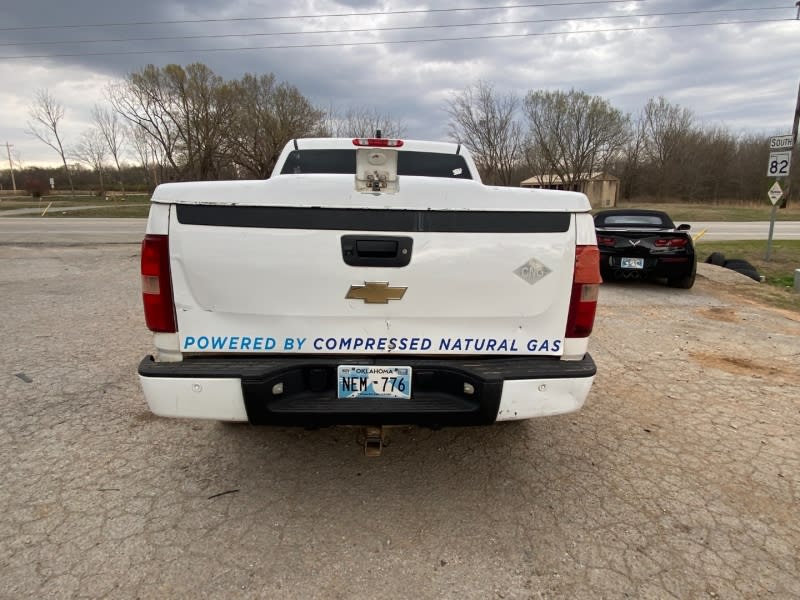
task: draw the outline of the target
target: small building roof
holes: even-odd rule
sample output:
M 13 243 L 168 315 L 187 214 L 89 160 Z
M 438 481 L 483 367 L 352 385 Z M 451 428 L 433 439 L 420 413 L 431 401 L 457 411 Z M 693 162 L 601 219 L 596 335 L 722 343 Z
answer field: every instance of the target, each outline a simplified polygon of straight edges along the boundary
M 530 187 L 540 185 L 559 185 L 564 184 L 563 179 L 555 173 L 533 176 L 521 182 L 521 187 Z M 598 171 L 590 174 L 586 173 L 574 178 L 573 183 L 579 183 L 591 181 L 619 181 L 619 178 L 603 171 Z

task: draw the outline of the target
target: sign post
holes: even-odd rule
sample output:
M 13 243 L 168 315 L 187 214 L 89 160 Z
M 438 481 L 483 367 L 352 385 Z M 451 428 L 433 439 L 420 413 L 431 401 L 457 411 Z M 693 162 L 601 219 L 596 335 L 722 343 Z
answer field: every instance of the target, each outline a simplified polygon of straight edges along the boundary
M 772 240 L 773 238 L 778 202 L 783 195 L 783 191 L 778 181 L 776 180 L 768 192 L 768 196 L 773 206 L 772 208 L 767 247 L 765 258 L 766 262 L 770 260 Z

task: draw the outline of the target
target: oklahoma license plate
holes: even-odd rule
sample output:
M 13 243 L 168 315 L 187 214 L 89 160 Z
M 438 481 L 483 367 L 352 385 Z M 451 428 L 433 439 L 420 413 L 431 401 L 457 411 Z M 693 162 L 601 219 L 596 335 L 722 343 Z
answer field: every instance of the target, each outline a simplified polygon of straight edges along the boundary
M 626 269 L 644 269 L 644 258 L 632 258 L 622 257 L 621 260 L 621 268 Z
M 411 391 L 412 371 L 411 367 L 387 366 L 377 366 L 341 365 L 337 367 L 338 389 L 338 398 L 384 398 L 409 399 Z

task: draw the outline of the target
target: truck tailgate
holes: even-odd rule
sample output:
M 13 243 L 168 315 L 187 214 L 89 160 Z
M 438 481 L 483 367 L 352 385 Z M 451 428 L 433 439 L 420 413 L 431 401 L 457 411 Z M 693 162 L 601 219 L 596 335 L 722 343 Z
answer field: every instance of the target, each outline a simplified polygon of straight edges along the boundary
M 387 353 L 561 355 L 575 260 L 575 217 L 567 212 L 505 211 L 449 211 L 177 204 L 172 206 L 169 234 L 172 280 L 181 349 L 184 353 L 282 353 L 383 354 Z M 360 241 L 364 255 L 392 253 L 391 241 L 399 239 L 398 254 L 406 247 L 407 266 L 347 264 L 347 248 Z

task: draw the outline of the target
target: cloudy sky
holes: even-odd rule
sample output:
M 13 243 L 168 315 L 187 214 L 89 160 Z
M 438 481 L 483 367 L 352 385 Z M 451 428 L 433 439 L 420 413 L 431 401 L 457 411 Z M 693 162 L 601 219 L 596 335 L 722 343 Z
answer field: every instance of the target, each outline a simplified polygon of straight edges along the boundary
M 89 112 L 107 84 L 149 64 L 204 62 L 225 79 L 270 72 L 291 83 L 320 107 L 358 105 L 386 112 L 405 121 L 408 138 L 446 139 L 446 101 L 453 93 L 478 80 L 490 81 L 499 90 L 525 94 L 528 90 L 577 88 L 603 97 L 622 110 L 635 114 L 650 97 L 664 96 L 691 109 L 702 123 L 725 125 L 736 131 L 790 132 L 800 76 L 800 27 L 794 0 L 641 0 L 637 1 L 505 0 L 448 0 L 434 3 L 422 0 L 297 0 L 290 4 L 260 0 L 21 0 L 0 6 L 0 143 L 9 142 L 23 166 L 56 162 L 54 152 L 25 133 L 30 105 L 36 89 L 45 88 L 64 105 L 63 135 L 69 145 L 90 125 Z

